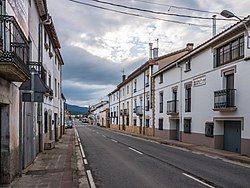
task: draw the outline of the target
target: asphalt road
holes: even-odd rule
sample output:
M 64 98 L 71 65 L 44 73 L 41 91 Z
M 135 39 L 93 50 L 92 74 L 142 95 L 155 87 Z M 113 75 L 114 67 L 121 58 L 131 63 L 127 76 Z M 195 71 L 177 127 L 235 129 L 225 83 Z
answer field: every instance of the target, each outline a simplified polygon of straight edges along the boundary
M 175 148 L 138 138 L 114 132 L 94 126 L 78 125 L 77 130 L 86 155 L 88 160 L 88 164 L 87 168 L 91 169 L 97 187 L 118 188 L 149 187 L 153 188 L 168 187 L 241 187 L 250 187 L 250 168 L 223 161 L 224 160 L 209 157 L 186 150 Z

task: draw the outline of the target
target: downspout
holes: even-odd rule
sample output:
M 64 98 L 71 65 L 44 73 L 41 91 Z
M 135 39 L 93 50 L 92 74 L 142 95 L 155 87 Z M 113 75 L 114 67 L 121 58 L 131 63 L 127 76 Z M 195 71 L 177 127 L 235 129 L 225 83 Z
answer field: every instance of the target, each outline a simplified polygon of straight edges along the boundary
M 19 177 L 23 176 L 22 175 L 23 163 L 23 128 L 22 124 L 23 126 L 22 121 L 23 121 L 22 118 L 22 92 L 23 91 L 19 90 Z
M 117 116 L 119 117 L 118 120 L 119 131 L 120 129 L 120 88 L 118 91 L 119 100 L 118 98 L 118 109 Z
M 144 128 L 143 131 L 144 136 L 145 134 L 146 129 L 145 124 L 145 88 L 146 90 L 145 85 L 145 70 L 143 74 L 144 74 L 144 102 L 143 115 L 143 119 L 144 125 L 143 126 Z
M 178 63 L 176 63 L 176 67 L 179 68 L 180 72 L 180 76 L 179 74 L 180 78 L 179 85 L 180 90 L 179 95 L 180 98 L 179 103 L 179 125 L 180 123 L 179 128 L 179 141 L 182 141 L 182 137 L 183 125 L 183 120 L 182 115 L 183 117 L 182 112 L 183 112 L 182 109 L 182 101 L 183 103 L 182 98 L 182 66 L 178 65 Z

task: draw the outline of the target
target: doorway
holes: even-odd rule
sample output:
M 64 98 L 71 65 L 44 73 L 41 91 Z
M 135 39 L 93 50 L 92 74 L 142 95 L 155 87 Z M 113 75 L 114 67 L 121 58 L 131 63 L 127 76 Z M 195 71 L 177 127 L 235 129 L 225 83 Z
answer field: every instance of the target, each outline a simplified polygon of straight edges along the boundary
M 240 153 L 241 151 L 241 121 L 224 121 L 224 150 L 230 151 L 233 152 Z

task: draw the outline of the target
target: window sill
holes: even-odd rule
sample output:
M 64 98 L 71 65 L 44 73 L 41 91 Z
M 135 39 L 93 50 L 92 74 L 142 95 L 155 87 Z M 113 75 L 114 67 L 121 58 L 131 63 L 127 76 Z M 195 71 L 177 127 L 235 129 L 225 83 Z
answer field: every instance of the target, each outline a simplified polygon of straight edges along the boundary
M 191 71 L 191 69 L 188 69 L 184 71 L 185 73 Z

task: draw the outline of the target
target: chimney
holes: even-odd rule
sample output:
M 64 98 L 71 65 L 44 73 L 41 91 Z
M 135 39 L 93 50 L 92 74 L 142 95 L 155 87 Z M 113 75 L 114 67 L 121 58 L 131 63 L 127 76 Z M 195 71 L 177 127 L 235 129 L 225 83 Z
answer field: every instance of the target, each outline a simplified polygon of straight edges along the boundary
M 213 36 L 217 35 L 216 34 L 216 15 L 213 15 Z
M 124 82 L 126 78 L 126 75 L 123 74 L 122 77 L 122 82 Z
M 153 48 L 153 59 L 159 58 L 158 57 L 158 48 Z
M 149 43 L 149 59 L 152 59 L 152 51 L 153 43 Z
M 189 51 L 193 50 L 194 44 L 195 43 L 187 43 L 186 47 Z

